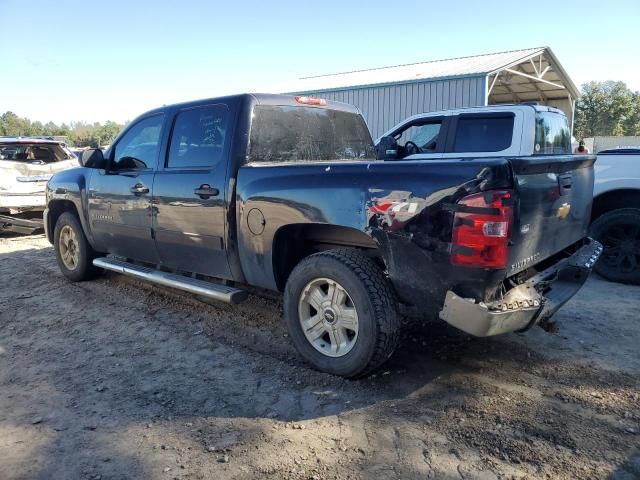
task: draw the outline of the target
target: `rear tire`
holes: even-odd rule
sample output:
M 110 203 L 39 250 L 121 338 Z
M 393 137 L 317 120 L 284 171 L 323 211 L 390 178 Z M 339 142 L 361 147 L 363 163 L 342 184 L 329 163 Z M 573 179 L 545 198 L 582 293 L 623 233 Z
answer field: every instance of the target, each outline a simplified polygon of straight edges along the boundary
M 632 208 L 623 208 L 610 211 L 597 218 L 592 224 L 590 230 L 591 236 L 603 244 L 604 250 L 594 268 L 597 273 L 608 280 L 616 282 L 640 285 L 640 209 Z
M 355 250 L 347 249 L 337 249 L 314 254 L 302 260 L 294 269 L 287 282 L 284 295 L 284 313 L 290 336 L 296 348 L 303 358 L 315 368 L 321 371 L 350 378 L 365 376 L 383 364 L 393 353 L 398 343 L 400 327 L 400 318 L 397 312 L 395 296 L 389 281 L 373 260 Z
M 92 262 L 97 255 L 88 242 L 77 216 L 69 212 L 66 212 L 61 214 L 56 223 L 54 231 L 54 249 L 59 267 L 64 276 L 71 281 L 76 282 L 95 278 L 102 270 L 94 266 Z

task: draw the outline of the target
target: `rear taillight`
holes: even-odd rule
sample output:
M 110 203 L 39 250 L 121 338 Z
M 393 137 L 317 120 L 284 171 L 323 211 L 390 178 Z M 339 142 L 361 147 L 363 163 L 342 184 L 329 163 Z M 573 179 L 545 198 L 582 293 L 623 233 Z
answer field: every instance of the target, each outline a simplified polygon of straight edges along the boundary
M 513 216 L 512 199 L 512 192 L 507 190 L 494 190 L 471 195 L 463 198 L 459 202 L 454 217 L 452 240 L 452 263 L 465 266 L 500 269 L 507 267 L 508 255 L 508 243 L 511 233 Z

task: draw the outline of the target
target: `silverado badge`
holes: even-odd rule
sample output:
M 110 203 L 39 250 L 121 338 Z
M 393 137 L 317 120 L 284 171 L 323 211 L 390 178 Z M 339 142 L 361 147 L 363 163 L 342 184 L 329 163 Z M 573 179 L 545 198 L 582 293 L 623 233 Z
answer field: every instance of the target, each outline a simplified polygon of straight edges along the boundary
M 520 269 L 531 264 L 535 262 L 541 257 L 541 252 L 537 252 L 532 255 L 521 260 L 511 265 L 510 268 L 512 270 Z

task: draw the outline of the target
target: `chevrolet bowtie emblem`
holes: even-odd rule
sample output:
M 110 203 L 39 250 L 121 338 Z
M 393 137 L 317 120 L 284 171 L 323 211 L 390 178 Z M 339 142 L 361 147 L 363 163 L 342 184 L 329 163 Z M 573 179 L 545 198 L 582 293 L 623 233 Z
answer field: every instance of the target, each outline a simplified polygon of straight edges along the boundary
M 570 212 L 572 206 L 568 203 L 564 203 L 558 208 L 557 215 L 558 218 L 563 219 L 567 217 Z

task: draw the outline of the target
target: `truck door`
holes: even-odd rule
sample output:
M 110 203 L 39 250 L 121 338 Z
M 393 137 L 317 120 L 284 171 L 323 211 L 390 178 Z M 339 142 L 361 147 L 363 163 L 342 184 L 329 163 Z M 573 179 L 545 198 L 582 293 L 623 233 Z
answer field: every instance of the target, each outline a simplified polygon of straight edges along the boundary
M 180 110 L 175 114 L 167 154 L 154 179 L 153 200 L 155 214 L 154 223 L 154 235 L 161 263 L 168 267 L 223 278 L 231 278 L 230 269 L 227 260 L 225 239 L 227 206 L 226 199 L 226 189 L 229 159 L 230 123 L 230 108 L 224 104 L 215 104 Z
M 110 149 L 108 170 L 97 170 L 91 175 L 88 194 L 89 212 L 91 229 L 98 248 L 106 252 L 141 261 L 157 263 L 158 257 L 152 235 L 151 193 L 154 173 L 157 163 L 164 120 L 164 114 L 156 114 L 142 119 L 131 125 Z

